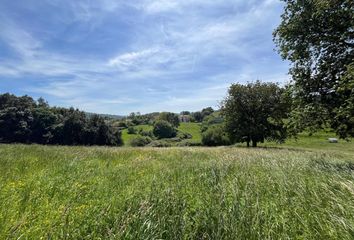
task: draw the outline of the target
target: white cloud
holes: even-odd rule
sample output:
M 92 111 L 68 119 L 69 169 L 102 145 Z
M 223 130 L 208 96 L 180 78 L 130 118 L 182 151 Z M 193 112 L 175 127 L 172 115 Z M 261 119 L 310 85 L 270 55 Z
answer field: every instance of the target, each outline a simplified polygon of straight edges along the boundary
M 261 60 L 260 56 L 267 47 L 272 48 L 271 41 L 269 26 L 277 21 L 274 17 L 274 7 L 279 5 L 277 0 L 252 1 L 230 0 L 150 0 L 128 1 L 119 0 L 81 1 L 64 1 L 70 8 L 71 15 L 67 15 L 66 23 L 69 27 L 78 21 L 85 26 L 94 26 L 91 30 L 107 30 L 104 19 L 106 15 L 117 18 L 125 28 L 109 29 L 104 35 L 117 30 L 130 36 L 122 44 L 122 48 L 108 56 L 101 55 L 100 51 L 70 55 L 49 48 L 31 32 L 19 25 L 0 22 L 0 37 L 20 56 L 21 60 L 13 59 L 0 60 L 0 75 L 23 77 L 30 75 L 45 77 L 48 82 L 31 87 L 26 87 L 26 91 L 52 96 L 60 100 L 62 104 L 76 106 L 88 111 L 113 113 L 139 111 L 144 112 L 166 110 L 174 111 L 185 110 L 195 110 L 208 105 L 215 106 L 225 95 L 228 86 L 233 82 L 245 82 L 257 79 L 275 81 L 282 80 L 287 68 L 272 66 L 272 59 Z M 126 22 L 123 11 L 126 6 L 134 7 L 134 20 Z M 51 4 L 62 6 L 63 1 L 51 0 Z M 106 37 L 100 35 L 104 31 L 99 31 L 97 38 Z M 107 46 L 97 45 L 105 49 L 114 46 Z M 93 99 L 93 97 L 101 94 L 101 98 Z M 268 39 L 263 34 L 269 34 Z M 118 38 L 117 45 L 121 44 Z M 107 98 L 102 97 L 103 93 Z
M 113 58 L 108 61 L 108 65 L 111 66 L 117 67 L 122 70 L 130 68 L 143 63 L 147 61 L 160 51 L 158 48 L 150 48 L 141 51 L 126 53 Z
M 15 26 L 10 22 L 5 20 L 5 19 L 0 18 L 0 38 L 1 38 L 7 43 L 11 46 L 12 49 L 22 56 L 27 57 L 31 57 L 35 56 L 38 50 L 41 46 L 41 44 L 39 41 L 32 37 L 32 35 L 25 31 Z

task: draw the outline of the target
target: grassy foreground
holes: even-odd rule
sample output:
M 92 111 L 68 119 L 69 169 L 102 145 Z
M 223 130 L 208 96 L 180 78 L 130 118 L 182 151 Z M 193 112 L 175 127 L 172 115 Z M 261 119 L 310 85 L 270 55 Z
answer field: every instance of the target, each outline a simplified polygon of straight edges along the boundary
M 210 148 L 178 148 L 158 149 L 144 148 L 60 147 L 13 145 L 0 145 L 0 239 L 113 239 L 354 239 L 354 159 L 352 154 L 333 151 L 282 149 Z

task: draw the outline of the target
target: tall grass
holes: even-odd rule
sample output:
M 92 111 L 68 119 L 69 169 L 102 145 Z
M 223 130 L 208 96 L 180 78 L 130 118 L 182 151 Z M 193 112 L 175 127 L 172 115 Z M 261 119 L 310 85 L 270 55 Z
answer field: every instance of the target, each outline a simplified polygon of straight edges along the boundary
M 204 239 L 354 239 L 354 161 L 352 155 L 330 152 L 303 151 L 282 149 L 209 148 L 171 148 L 165 149 L 135 148 L 75 147 L 58 147 L 14 145 L 0 145 L 0 239 Z

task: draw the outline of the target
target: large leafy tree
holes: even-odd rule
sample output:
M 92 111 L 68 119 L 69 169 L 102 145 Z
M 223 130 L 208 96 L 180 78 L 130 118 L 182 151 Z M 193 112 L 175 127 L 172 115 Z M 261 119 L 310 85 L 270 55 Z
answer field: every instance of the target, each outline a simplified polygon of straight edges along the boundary
M 153 128 L 153 133 L 157 138 L 161 139 L 166 138 L 170 138 L 175 137 L 177 132 L 173 125 L 168 122 L 169 121 L 161 120 L 156 121 Z
M 246 142 L 248 147 L 252 141 L 252 146 L 256 147 L 258 142 L 262 142 L 266 139 L 273 140 L 281 142 L 285 140 L 286 136 L 286 130 L 284 126 L 283 119 L 287 117 L 287 109 L 288 105 L 286 101 L 284 101 L 283 94 L 284 90 L 274 83 L 261 83 L 259 80 L 254 83 L 248 83 L 247 85 L 233 84 L 229 89 L 227 98 L 224 100 L 222 108 L 222 113 L 224 117 L 226 131 L 229 137 L 232 142 Z
M 354 0 L 283 0 L 285 4 L 284 12 L 281 17 L 282 21 L 274 33 L 274 39 L 282 57 L 292 63 L 290 71 L 292 78 L 292 95 L 294 103 L 290 125 L 295 127 L 301 132 L 305 126 L 314 129 L 322 128 L 328 122 L 342 138 L 353 135 L 352 126 L 351 127 L 353 114 L 343 114 L 344 109 L 348 108 L 348 99 L 352 98 L 353 93 L 350 88 L 350 83 L 347 72 L 354 60 Z
M 158 120 L 166 121 L 169 122 L 172 126 L 177 127 L 179 126 L 180 122 L 179 123 L 179 118 L 177 114 L 169 112 L 161 112 L 159 115 Z

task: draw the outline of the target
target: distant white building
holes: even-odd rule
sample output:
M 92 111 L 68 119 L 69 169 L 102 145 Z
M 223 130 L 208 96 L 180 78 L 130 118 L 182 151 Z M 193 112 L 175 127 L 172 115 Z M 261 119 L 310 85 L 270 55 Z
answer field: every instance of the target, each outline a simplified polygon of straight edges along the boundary
M 191 116 L 189 115 L 179 115 L 179 121 L 182 122 L 186 123 L 191 121 Z

